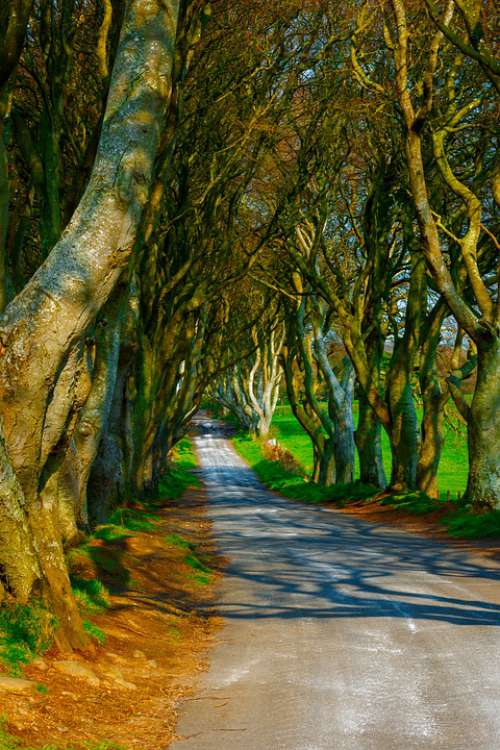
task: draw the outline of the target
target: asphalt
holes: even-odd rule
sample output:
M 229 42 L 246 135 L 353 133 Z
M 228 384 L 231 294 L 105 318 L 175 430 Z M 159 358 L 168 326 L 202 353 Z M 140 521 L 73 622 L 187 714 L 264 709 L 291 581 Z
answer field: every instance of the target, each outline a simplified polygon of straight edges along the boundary
M 336 512 L 288 501 L 265 491 L 214 424 L 206 421 L 195 440 L 201 463 L 200 474 L 208 489 L 210 513 L 218 546 L 230 560 L 218 592 L 217 609 L 225 621 L 209 658 L 209 669 L 197 681 L 194 695 L 179 706 L 178 739 L 170 750 L 500 750 L 500 565 L 452 547 L 384 525 L 365 522 Z

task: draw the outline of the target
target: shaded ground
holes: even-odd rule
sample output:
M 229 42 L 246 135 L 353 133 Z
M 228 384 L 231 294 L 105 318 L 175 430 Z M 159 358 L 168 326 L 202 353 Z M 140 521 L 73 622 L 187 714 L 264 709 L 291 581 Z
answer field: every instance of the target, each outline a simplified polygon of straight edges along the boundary
M 204 668 L 204 656 L 216 623 L 209 610 L 213 585 L 202 578 L 185 562 L 186 549 L 164 544 L 164 538 L 175 534 L 194 544 L 205 553 L 213 566 L 209 523 L 206 517 L 204 492 L 194 489 L 179 503 L 174 503 L 159 512 L 161 519 L 153 533 L 136 533 L 124 542 L 120 562 L 130 581 L 111 597 L 112 609 L 91 619 L 106 635 L 105 645 L 90 659 L 74 656 L 72 660 L 89 675 L 85 678 L 60 673 L 58 664 L 64 657 L 48 654 L 39 662 L 26 668 L 26 676 L 38 684 L 38 690 L 29 690 L 26 694 L 0 693 L 0 714 L 8 716 L 8 729 L 30 746 L 79 747 L 84 741 L 110 740 L 126 747 L 154 750 L 164 747 L 173 735 L 176 717 L 176 704 L 180 697 L 189 693 L 192 677 Z
M 380 522 L 393 525 L 412 533 L 420 534 L 433 539 L 445 542 L 453 547 L 491 558 L 495 560 L 500 560 L 500 540 L 496 539 L 490 540 L 466 540 L 452 539 L 443 525 L 439 523 L 439 519 L 443 517 L 450 511 L 450 507 L 446 505 L 440 510 L 420 515 L 403 511 L 389 506 L 358 504 L 352 503 L 341 510 L 336 505 L 334 510 L 371 522 Z M 329 507 L 327 502 L 324 507 Z
M 181 704 L 178 738 L 171 750 L 333 750 L 438 750 L 496 750 L 500 732 L 500 567 L 496 562 L 468 554 L 463 550 L 386 525 L 364 521 L 346 514 L 285 500 L 261 488 L 250 470 L 208 422 L 196 442 L 210 499 L 210 512 L 218 545 L 230 559 L 218 595 L 218 609 L 225 622 L 210 658 L 210 670 L 201 676 L 196 695 Z

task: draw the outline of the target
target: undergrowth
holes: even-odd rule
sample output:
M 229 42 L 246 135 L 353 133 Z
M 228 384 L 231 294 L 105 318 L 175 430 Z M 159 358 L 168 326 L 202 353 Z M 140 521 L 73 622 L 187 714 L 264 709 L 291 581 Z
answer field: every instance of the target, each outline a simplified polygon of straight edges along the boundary
M 7 668 L 10 673 L 15 675 L 20 673 L 22 665 L 28 664 L 38 655 L 44 652 L 50 645 L 57 620 L 39 603 L 34 603 L 30 605 L 17 605 L 0 607 L 0 659 Z
M 193 572 L 191 576 L 199 585 L 207 585 L 212 581 L 213 571 L 207 563 L 207 556 L 197 549 L 197 545 L 181 536 L 177 534 L 171 534 L 164 537 L 165 545 L 185 551 L 183 562 L 192 569 Z

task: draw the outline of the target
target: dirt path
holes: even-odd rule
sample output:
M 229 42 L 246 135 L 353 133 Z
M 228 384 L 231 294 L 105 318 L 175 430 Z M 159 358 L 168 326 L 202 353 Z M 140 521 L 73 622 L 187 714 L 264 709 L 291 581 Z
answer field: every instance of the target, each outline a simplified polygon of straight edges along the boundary
M 289 502 L 264 491 L 248 468 L 209 422 L 196 441 L 209 497 L 217 544 L 230 561 L 219 591 L 219 609 L 225 620 L 207 672 L 201 677 L 196 695 L 181 704 L 177 740 L 170 750 L 431 750 L 497 750 L 500 736 L 500 564 L 393 527 L 365 522 L 351 516 Z

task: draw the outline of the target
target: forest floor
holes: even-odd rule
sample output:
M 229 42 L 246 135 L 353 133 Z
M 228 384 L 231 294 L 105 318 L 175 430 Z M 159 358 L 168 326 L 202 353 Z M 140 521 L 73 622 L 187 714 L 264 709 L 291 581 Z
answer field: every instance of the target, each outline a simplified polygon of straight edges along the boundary
M 156 511 L 155 530 L 134 532 L 118 541 L 121 585 L 105 580 L 111 590 L 109 608 L 92 618 L 93 628 L 104 633 L 105 641 L 91 656 L 75 655 L 69 657 L 50 651 L 23 669 L 19 676 L 28 682 L 13 691 L 0 692 L 1 714 L 5 721 L 0 733 L 0 749 L 48 748 L 111 750 L 121 747 L 154 750 L 167 747 L 175 733 L 177 703 L 191 692 L 194 677 L 205 668 L 205 655 L 218 623 L 210 605 L 221 561 L 214 554 L 206 511 L 204 489 L 189 489 L 180 501 L 172 501 Z

